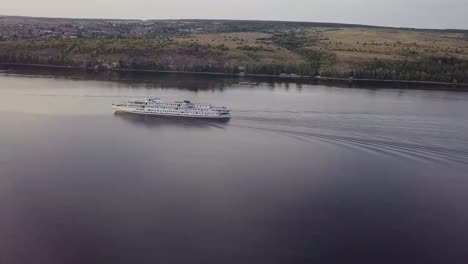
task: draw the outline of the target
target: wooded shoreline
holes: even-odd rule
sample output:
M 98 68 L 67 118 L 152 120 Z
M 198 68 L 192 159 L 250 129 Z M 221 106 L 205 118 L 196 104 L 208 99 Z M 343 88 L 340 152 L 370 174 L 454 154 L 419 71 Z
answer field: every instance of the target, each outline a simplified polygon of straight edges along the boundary
M 0 63 L 0 67 L 6 67 L 2 70 L 32 68 L 41 69 L 51 69 L 49 70 L 59 69 L 90 72 L 105 72 L 128 73 L 157 73 L 180 74 L 211 75 L 216 76 L 249 77 L 268 78 L 280 80 L 286 80 L 289 82 L 295 82 L 315 84 L 334 84 L 351 86 L 358 85 L 366 86 L 373 85 L 381 85 L 387 88 L 418 89 L 445 90 L 468 91 L 468 83 L 458 83 L 440 82 L 422 81 L 400 80 L 365 79 L 353 78 L 343 78 L 320 76 L 288 76 L 261 74 L 245 74 L 231 73 L 209 72 L 181 71 L 159 70 L 127 69 L 110 69 L 98 71 L 94 69 L 89 69 L 77 66 L 66 66 L 39 64 Z

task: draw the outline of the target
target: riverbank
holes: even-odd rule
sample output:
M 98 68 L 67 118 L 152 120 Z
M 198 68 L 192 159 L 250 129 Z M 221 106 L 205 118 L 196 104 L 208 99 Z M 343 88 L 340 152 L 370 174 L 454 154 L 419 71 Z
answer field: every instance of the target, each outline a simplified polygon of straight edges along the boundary
M 377 85 L 389 88 L 418 89 L 431 89 L 468 91 L 468 83 L 462 83 L 434 82 L 418 81 L 396 80 L 362 79 L 348 78 L 341 78 L 321 76 L 285 76 L 261 74 L 236 74 L 230 73 L 208 72 L 180 71 L 164 71 L 150 70 L 128 69 L 112 69 L 101 71 L 97 71 L 93 69 L 87 69 L 82 67 L 49 65 L 45 64 L 29 64 L 7 63 L 0 63 L 0 70 L 9 71 L 7 70 L 35 69 L 39 70 L 41 69 L 48 70 L 48 74 L 61 70 L 99 74 L 100 73 L 130 73 L 165 74 L 186 74 L 195 75 L 218 76 L 229 76 L 237 78 L 264 78 L 303 84 L 331 84 L 335 85 L 357 87 L 361 86 L 366 87 Z
M 417 82 L 424 85 L 442 84 L 450 86 L 454 83 L 468 83 L 468 40 L 464 34 L 456 32 L 375 29 L 365 28 L 332 28 L 296 27 L 291 26 L 283 29 L 252 29 L 240 32 L 229 29 L 191 33 L 183 35 L 153 38 L 92 38 L 16 39 L 0 41 L 0 62 L 6 63 L 62 66 L 68 68 L 80 68 L 102 70 L 118 70 L 179 73 L 216 74 L 237 76 L 244 72 L 249 76 L 276 77 L 296 79 L 300 76 L 315 76 L 319 74 L 325 78 L 317 81 L 338 81 L 348 83 L 347 78 L 351 76 L 360 82 L 389 82 L 408 83 Z

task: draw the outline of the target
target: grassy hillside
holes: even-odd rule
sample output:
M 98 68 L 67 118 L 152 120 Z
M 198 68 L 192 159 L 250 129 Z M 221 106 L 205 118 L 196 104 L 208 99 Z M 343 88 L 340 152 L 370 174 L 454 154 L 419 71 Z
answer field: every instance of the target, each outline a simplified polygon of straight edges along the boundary
M 192 30 L 188 30 L 184 21 L 184 31 L 166 31 L 171 33 L 151 37 L 131 38 L 114 38 L 104 37 L 65 39 L 61 38 L 49 39 L 26 39 L 22 38 L 0 41 L 0 62 L 45 64 L 75 66 L 97 69 L 133 69 L 166 70 L 236 73 L 243 71 L 254 74 L 270 74 L 293 73 L 301 75 L 319 75 L 331 77 L 346 77 L 388 79 L 457 82 L 468 82 L 468 33 L 461 31 L 419 30 L 333 25 L 268 22 L 228 22 L 219 24 L 203 21 L 203 24 L 189 23 Z

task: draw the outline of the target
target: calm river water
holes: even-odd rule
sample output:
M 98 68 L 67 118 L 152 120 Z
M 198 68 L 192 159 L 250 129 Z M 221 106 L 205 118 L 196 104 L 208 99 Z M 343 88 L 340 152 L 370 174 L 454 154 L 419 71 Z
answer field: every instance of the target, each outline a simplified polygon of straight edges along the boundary
M 468 93 L 443 91 L 345 88 L 237 78 L 171 74 L 106 76 L 109 80 L 95 76 L 67 74 L 63 77 L 3 71 L 0 77 L 0 263 L 340 263 L 465 263 L 468 259 Z M 113 102 L 156 95 L 165 100 L 190 100 L 232 107 L 232 119 L 226 123 L 203 121 L 153 118 L 114 114 L 111 108 Z

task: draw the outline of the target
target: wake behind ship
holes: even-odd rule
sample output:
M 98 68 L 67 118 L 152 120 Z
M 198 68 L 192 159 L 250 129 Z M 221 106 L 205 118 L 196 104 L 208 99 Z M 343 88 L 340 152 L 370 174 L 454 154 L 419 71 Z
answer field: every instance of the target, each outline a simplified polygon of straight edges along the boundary
M 116 112 L 131 113 L 131 114 L 148 115 L 161 116 L 182 117 L 205 118 L 216 119 L 230 119 L 230 110 L 226 107 L 219 107 L 208 104 L 193 103 L 189 101 L 177 102 L 164 102 L 158 98 L 150 98 L 143 100 L 134 100 L 122 103 L 112 105 Z

